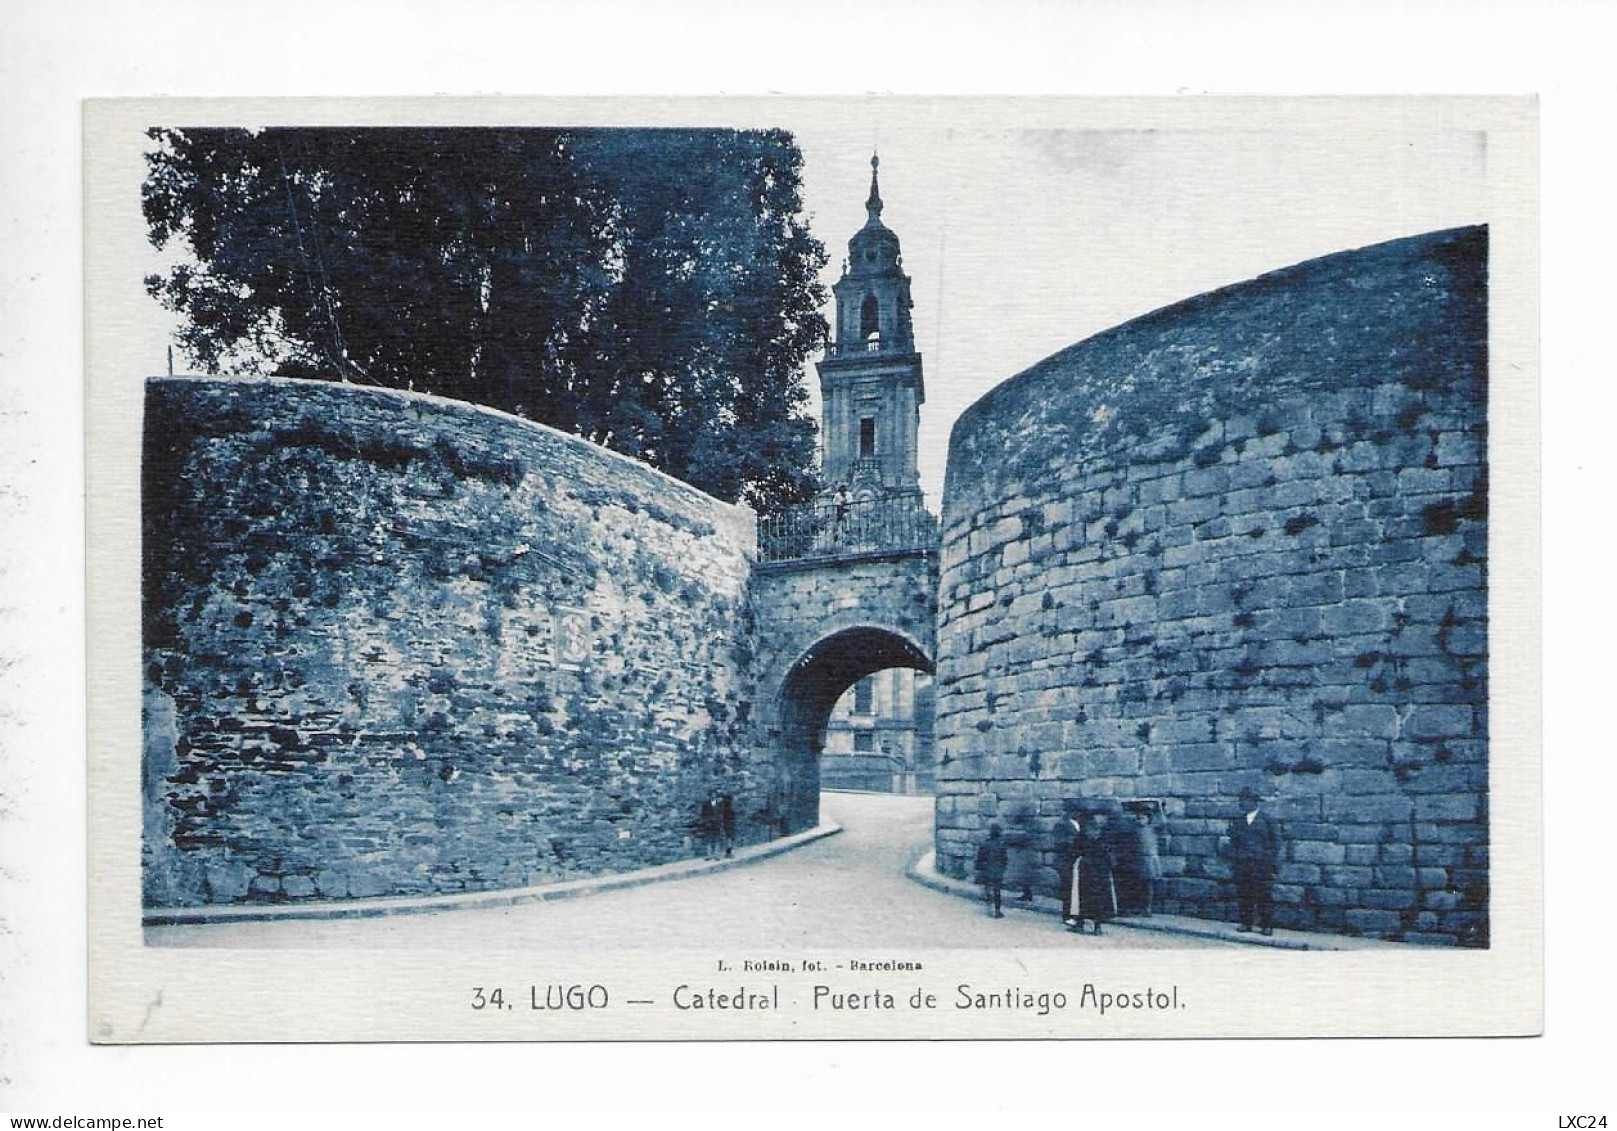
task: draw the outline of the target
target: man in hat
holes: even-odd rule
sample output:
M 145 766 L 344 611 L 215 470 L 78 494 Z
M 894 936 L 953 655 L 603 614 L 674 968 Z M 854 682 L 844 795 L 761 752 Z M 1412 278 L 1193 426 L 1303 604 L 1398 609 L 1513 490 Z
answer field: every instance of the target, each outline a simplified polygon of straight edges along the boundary
M 1251 932 L 1255 921 L 1262 935 L 1273 935 L 1273 908 L 1272 887 L 1280 856 L 1280 835 L 1275 822 L 1262 810 L 1261 799 L 1255 790 L 1246 787 L 1239 794 L 1241 814 L 1231 821 L 1229 829 L 1229 847 L 1238 906 L 1239 932 Z

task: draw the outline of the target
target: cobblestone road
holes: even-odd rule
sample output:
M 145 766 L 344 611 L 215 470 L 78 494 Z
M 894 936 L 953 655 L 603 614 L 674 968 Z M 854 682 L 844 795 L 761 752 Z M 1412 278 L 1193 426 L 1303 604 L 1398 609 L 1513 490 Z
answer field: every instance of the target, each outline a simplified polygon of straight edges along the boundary
M 825 815 L 843 825 L 844 832 L 770 859 L 712 874 L 563 900 L 489 909 L 456 910 L 352 920 L 286 921 L 147 928 L 150 945 L 226 947 L 472 947 L 490 945 L 576 950 L 643 948 L 745 948 L 764 953 L 819 947 L 1178 949 L 1229 946 L 1222 942 L 1115 927 L 1100 937 L 1074 935 L 1062 929 L 1053 916 L 1018 910 L 1009 902 L 1005 919 L 991 920 L 977 902 L 924 888 L 904 876 L 906 863 L 931 841 L 932 799 L 862 794 L 826 794 L 821 804 Z

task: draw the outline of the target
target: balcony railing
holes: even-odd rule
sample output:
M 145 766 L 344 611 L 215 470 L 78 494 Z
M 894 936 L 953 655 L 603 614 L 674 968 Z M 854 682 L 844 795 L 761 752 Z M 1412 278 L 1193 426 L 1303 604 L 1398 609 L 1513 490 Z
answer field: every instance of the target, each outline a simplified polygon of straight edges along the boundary
M 849 343 L 826 342 L 825 353 L 827 358 L 849 357 L 869 353 L 894 352 L 905 352 L 899 350 L 896 342 L 877 338 Z
M 924 509 L 913 495 L 892 498 L 820 504 L 795 508 L 773 515 L 759 517 L 758 550 L 760 562 L 781 562 L 859 554 L 935 549 L 939 543 L 936 519 Z

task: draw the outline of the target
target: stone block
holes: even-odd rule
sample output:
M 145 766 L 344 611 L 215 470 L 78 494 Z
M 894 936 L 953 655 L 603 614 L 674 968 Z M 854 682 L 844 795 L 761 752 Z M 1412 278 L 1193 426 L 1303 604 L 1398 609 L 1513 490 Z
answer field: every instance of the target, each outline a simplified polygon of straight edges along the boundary
M 1375 794 L 1389 794 L 1397 789 L 1397 780 L 1390 771 L 1382 769 L 1364 769 L 1348 768 L 1340 771 L 1338 777 L 1339 788 L 1343 794 L 1350 795 Z
M 1223 892 L 1223 885 L 1215 880 L 1185 877 L 1180 877 L 1165 882 L 1169 898 L 1198 903 L 1219 899 Z
M 1345 846 L 1336 843 L 1315 841 L 1293 841 L 1289 847 L 1290 859 L 1295 863 L 1322 865 L 1341 865 L 1345 859 Z
M 217 903 L 228 902 L 239 898 L 248 892 L 253 875 L 247 867 L 235 861 L 224 860 L 207 868 L 205 873 L 210 902 Z
M 1331 525 L 1328 534 L 1330 544 L 1337 547 L 1358 545 L 1363 546 L 1378 546 L 1383 540 L 1383 524 L 1379 521 L 1368 516 L 1351 518 Z
M 1176 834 L 1173 838 L 1173 851 L 1188 858 L 1201 858 L 1208 867 L 1212 867 L 1216 862 L 1209 859 L 1217 850 L 1220 839 L 1218 835 L 1204 835 Z M 1227 870 L 1221 870 L 1219 874 L 1225 874 Z
M 1256 627 L 1260 633 L 1270 638 L 1309 639 L 1320 636 L 1323 630 L 1322 609 L 1314 607 L 1267 609 L 1255 613 Z
M 1398 932 L 1401 928 L 1401 919 L 1395 911 L 1363 908 L 1349 908 L 1343 916 L 1347 924 L 1359 933 L 1376 937 Z
M 1203 713 L 1193 713 L 1168 718 L 1152 725 L 1148 741 L 1157 744 L 1167 744 L 1176 748 L 1186 744 L 1199 744 L 1214 741 L 1217 736 L 1217 716 Z
M 1334 831 L 1334 826 L 1321 823 L 1319 819 L 1322 809 L 1322 798 L 1317 793 L 1275 797 L 1267 804 L 1267 812 L 1282 823 L 1287 835 L 1299 840 L 1330 840 Z
M 1358 824 L 1407 821 L 1413 811 L 1413 804 L 1409 797 L 1396 794 L 1327 797 L 1325 801 L 1325 819 L 1334 823 Z
M 1073 521 L 1074 507 L 1073 499 L 1060 499 L 1055 501 L 1045 503 L 1042 508 L 1042 515 L 1044 526 L 1049 529 L 1068 524 Z
M 1269 815 L 1280 820 L 1282 829 L 1291 840 L 1336 840 L 1336 825 L 1319 824 L 1318 820 L 1297 819 L 1285 816 L 1287 800 L 1297 802 L 1297 812 L 1312 812 L 1318 818 L 1318 798 L 1288 798 L 1269 804 Z
M 1259 665 L 1270 668 L 1301 667 L 1314 668 L 1327 662 L 1333 658 L 1334 648 L 1325 640 L 1296 641 L 1288 639 L 1267 641 L 1260 647 Z
M 1227 468 L 1218 466 L 1184 472 L 1182 480 L 1184 494 L 1188 498 L 1195 498 L 1218 495 L 1229 489 L 1230 475 Z
M 1140 751 L 1136 748 L 1124 747 L 1094 748 L 1086 753 L 1086 767 L 1089 775 L 1095 776 L 1135 775 L 1138 771 Z
M 1420 795 L 1415 798 L 1415 815 L 1419 821 L 1466 821 L 1475 820 L 1479 813 L 1479 795 L 1468 794 L 1442 794 Z
M 1415 857 L 1415 850 L 1411 845 L 1398 843 L 1388 843 L 1380 846 L 1378 857 L 1380 863 L 1398 865 L 1408 865 Z
M 1325 716 L 1324 721 L 1324 734 L 1335 736 L 1360 736 L 1364 738 L 1385 739 L 1397 738 L 1399 734 L 1399 712 L 1390 704 L 1353 704 Z
M 350 895 L 347 875 L 342 871 L 331 869 L 324 869 L 317 872 L 314 878 L 315 885 L 320 896 L 327 899 L 341 899 Z M 519 886 L 515 884 L 508 884 L 504 886 Z
M 1360 891 L 1359 898 L 1362 905 L 1367 908 L 1394 910 L 1402 910 L 1416 907 L 1416 895 L 1414 890 L 1390 888 L 1367 888 Z
M 1465 863 L 1465 845 L 1428 845 L 1424 843 L 1413 848 L 1416 865 L 1423 867 L 1454 867 Z
M 1356 598 L 1323 609 L 1321 614 L 1323 631 L 1334 638 L 1385 632 L 1389 627 L 1393 613 L 1397 611 L 1390 599 Z
M 1386 887 L 1411 887 L 1415 886 L 1417 874 L 1415 868 L 1405 865 L 1385 864 L 1375 869 L 1374 883 L 1379 886 Z
M 1230 768 L 1234 765 L 1233 751 L 1224 743 L 1182 743 L 1171 748 L 1170 761 L 1175 773 L 1184 773 L 1205 770 L 1217 770 Z
M 1316 886 L 1308 890 L 1307 902 L 1319 907 L 1327 907 L 1338 908 L 1347 906 L 1351 904 L 1356 893 L 1352 890 L 1328 886 Z
M 1445 889 L 1449 884 L 1449 873 L 1447 869 L 1439 867 L 1423 867 L 1417 870 L 1417 881 L 1419 886 L 1424 889 Z
M 1023 532 L 1023 524 L 1020 517 L 1014 515 L 1007 517 L 1001 518 L 986 530 L 986 540 L 984 548 L 995 546 L 1020 538 Z
M 1305 893 L 1305 888 L 1299 885 L 1282 883 L 1275 883 L 1272 889 L 1272 898 L 1276 904 L 1300 904 L 1304 901 Z
M 1448 632 L 1443 643 L 1444 651 L 1455 656 L 1481 657 L 1488 654 L 1488 633 L 1485 625 L 1474 623 L 1458 625 Z
M 1454 473 L 1444 468 L 1432 469 L 1421 467 L 1414 467 L 1401 470 L 1398 474 L 1398 493 L 1405 497 L 1424 495 L 1441 495 L 1454 493 L 1457 489 Z
M 1444 431 L 1438 438 L 1435 453 L 1439 467 L 1452 470 L 1469 467 L 1481 463 L 1482 446 L 1479 440 L 1474 434 L 1456 431 Z
M 1486 764 L 1442 762 L 1436 761 L 1440 750 L 1416 748 L 1421 752 L 1416 756 L 1423 759 L 1417 771 L 1403 783 L 1405 790 L 1412 794 L 1454 794 L 1469 793 L 1479 797 L 1485 793 L 1487 786 L 1487 769 Z
M 1322 872 L 1324 883 L 1339 888 L 1351 888 L 1356 889 L 1374 883 L 1374 868 L 1339 865 L 1325 867 Z
M 1316 759 L 1341 772 L 1338 782 L 1345 792 L 1376 792 L 1367 787 L 1369 778 L 1355 777 L 1358 786 L 1351 790 L 1346 787 L 1346 774 L 1351 770 L 1359 773 L 1371 770 L 1381 771 L 1385 768 L 1391 745 L 1384 740 L 1369 737 L 1359 738 L 1343 738 L 1327 737 L 1311 745 Z
M 1380 857 L 1380 849 L 1374 845 L 1353 844 L 1345 846 L 1344 861 L 1348 866 L 1367 866 L 1375 864 Z
M 1427 587 L 1434 593 L 1442 593 L 1457 590 L 1480 592 L 1484 587 L 1484 576 L 1480 565 L 1472 565 L 1458 566 L 1450 564 L 1441 569 L 1434 569 Z
M 1410 739 L 1421 740 L 1468 737 L 1472 732 L 1473 720 L 1473 710 L 1466 706 L 1441 705 L 1437 706 L 1416 706 L 1403 722 L 1402 735 Z
M 1342 576 L 1334 571 L 1320 574 L 1300 574 L 1288 579 L 1284 589 L 1287 604 L 1294 606 L 1321 605 L 1338 605 L 1344 600 Z

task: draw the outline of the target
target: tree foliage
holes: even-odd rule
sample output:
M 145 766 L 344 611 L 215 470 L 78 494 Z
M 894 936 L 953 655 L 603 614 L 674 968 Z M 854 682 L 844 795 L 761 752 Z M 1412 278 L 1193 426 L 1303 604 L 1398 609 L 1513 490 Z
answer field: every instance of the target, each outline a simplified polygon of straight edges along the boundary
M 823 246 L 807 230 L 800 193 L 801 153 L 783 130 L 301 129 L 155 129 L 142 201 L 153 245 L 179 252 L 168 273 L 147 278 L 149 292 L 182 319 L 182 344 L 197 363 L 214 372 L 265 371 L 420 390 L 489 405 L 537 420 L 640 458 L 719 497 L 773 511 L 814 491 L 814 424 L 807 415 L 802 363 L 824 338 Z

